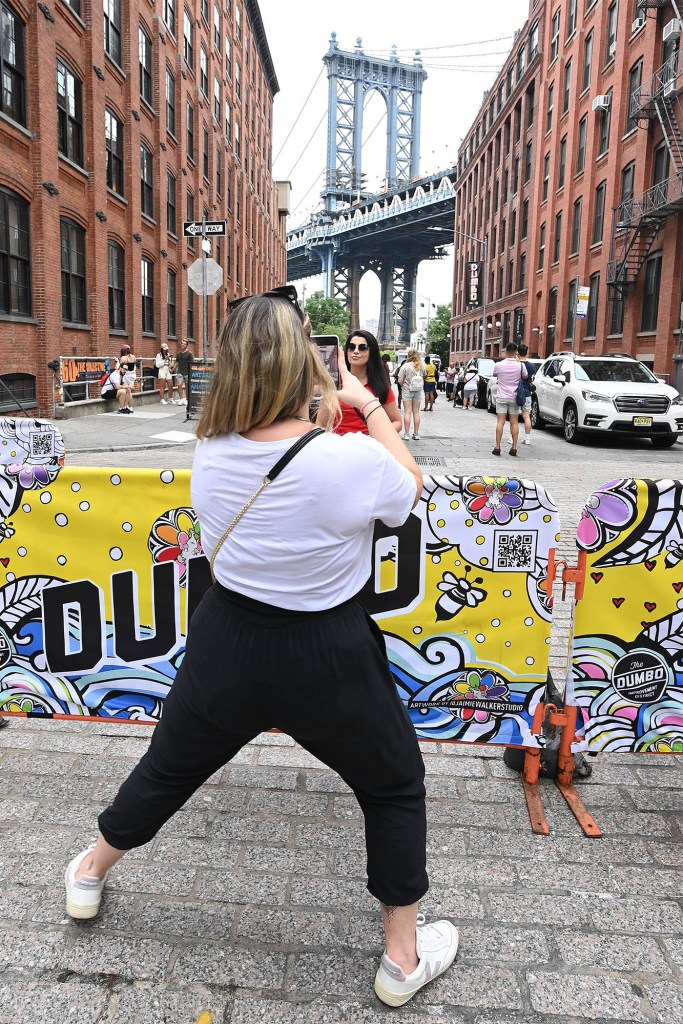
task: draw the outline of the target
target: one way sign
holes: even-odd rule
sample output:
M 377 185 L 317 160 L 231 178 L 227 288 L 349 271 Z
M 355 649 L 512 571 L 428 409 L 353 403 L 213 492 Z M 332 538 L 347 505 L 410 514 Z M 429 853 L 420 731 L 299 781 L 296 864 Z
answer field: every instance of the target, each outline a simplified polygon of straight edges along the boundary
M 222 236 L 226 235 L 226 222 L 222 220 L 220 221 L 206 221 L 204 227 L 206 236 Z M 186 237 L 202 236 L 203 221 L 194 221 L 192 222 L 184 222 L 183 227 L 183 235 Z

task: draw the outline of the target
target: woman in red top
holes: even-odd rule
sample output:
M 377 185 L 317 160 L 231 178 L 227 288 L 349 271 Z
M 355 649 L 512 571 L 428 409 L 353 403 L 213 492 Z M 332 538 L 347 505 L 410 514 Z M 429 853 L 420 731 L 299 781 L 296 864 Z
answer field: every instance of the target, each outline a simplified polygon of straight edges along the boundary
M 379 399 L 396 431 L 400 432 L 402 424 L 394 393 L 390 385 L 382 361 L 377 341 L 374 335 L 364 330 L 356 330 L 348 337 L 345 349 L 346 364 L 351 373 L 365 386 L 369 393 Z M 342 420 L 333 428 L 337 434 L 356 432 L 368 434 L 368 430 L 362 411 L 341 403 Z

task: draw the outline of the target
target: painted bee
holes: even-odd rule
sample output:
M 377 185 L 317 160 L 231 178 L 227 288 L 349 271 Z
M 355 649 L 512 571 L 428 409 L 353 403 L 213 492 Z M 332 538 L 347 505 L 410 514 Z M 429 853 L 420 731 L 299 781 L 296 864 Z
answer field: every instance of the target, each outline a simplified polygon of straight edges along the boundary
M 449 572 L 445 573 L 441 582 L 437 584 L 437 589 L 442 590 L 442 595 L 438 600 L 435 607 L 437 621 L 452 619 L 464 608 L 474 608 L 486 598 L 488 592 L 472 584 L 482 584 L 484 577 L 476 577 L 471 583 L 468 577 L 472 567 L 468 565 L 465 569 L 465 576 L 458 578 Z

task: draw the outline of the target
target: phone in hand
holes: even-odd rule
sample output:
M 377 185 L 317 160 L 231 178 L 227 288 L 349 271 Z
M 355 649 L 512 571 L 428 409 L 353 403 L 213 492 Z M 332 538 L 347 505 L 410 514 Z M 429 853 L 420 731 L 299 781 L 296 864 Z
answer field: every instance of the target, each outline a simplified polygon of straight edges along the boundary
M 341 388 L 341 381 L 339 369 L 339 341 L 336 335 L 323 335 L 319 336 L 312 336 L 311 341 L 315 343 L 318 348 L 319 353 L 326 368 L 335 383 L 337 389 Z

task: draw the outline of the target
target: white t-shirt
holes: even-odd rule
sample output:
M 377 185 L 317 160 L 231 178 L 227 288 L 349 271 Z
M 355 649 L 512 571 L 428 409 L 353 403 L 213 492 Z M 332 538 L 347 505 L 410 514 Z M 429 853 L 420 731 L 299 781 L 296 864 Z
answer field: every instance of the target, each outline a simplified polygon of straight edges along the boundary
M 314 438 L 261 494 L 225 541 L 213 566 L 217 580 L 228 588 L 258 601 L 291 610 L 316 611 L 334 607 L 357 594 L 370 576 L 372 538 L 376 518 L 395 528 L 406 521 L 415 500 L 415 480 L 411 473 L 394 459 L 381 444 L 364 434 L 325 434 Z M 191 481 L 192 503 L 200 521 L 202 548 L 209 558 L 225 529 L 256 490 L 266 474 L 297 439 L 264 442 L 248 440 L 237 433 L 199 441 L 196 448 Z

